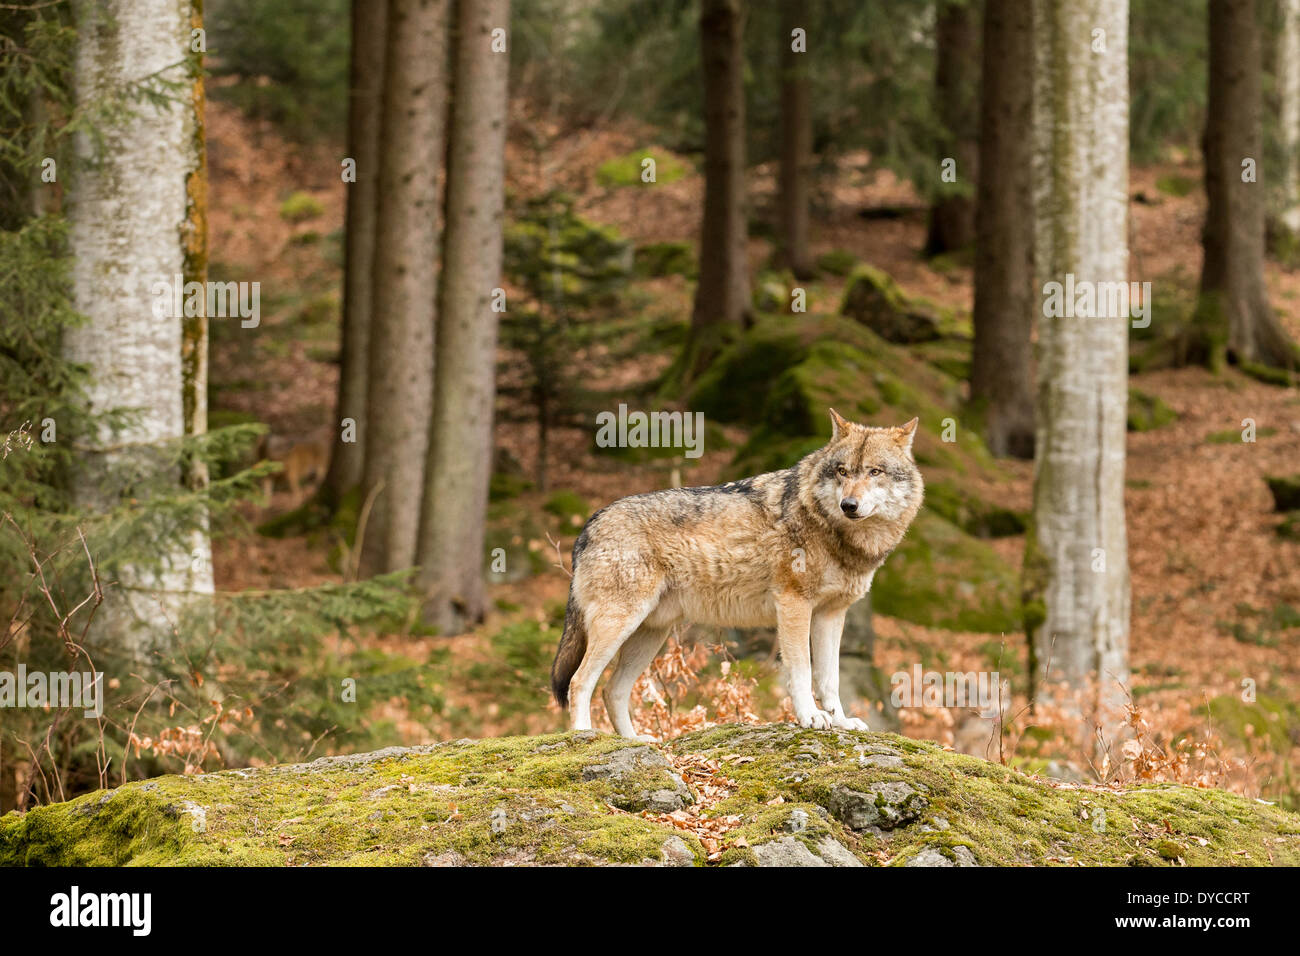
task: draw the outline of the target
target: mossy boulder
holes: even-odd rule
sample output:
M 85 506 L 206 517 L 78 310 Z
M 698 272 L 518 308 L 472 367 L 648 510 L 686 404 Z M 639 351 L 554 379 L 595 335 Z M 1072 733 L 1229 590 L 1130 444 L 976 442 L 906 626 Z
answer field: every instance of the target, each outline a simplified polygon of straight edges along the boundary
M 634 271 L 639 277 L 652 278 L 674 275 L 693 277 L 699 272 L 691 243 L 676 241 L 666 241 L 646 244 L 637 248 L 634 254 Z
M 940 338 L 942 317 L 939 310 L 925 302 L 907 297 L 888 274 L 873 267 L 864 265 L 857 268 L 849 280 L 841 307 L 842 314 L 860 322 L 889 342 L 907 344 L 931 341 Z
M 846 277 L 851 274 L 857 262 L 857 257 L 851 252 L 841 249 L 833 249 L 817 257 L 816 264 L 818 271 L 832 276 Z
M 1025 532 L 1028 525 L 1028 513 L 987 502 L 968 492 L 958 484 L 948 481 L 927 481 L 925 503 L 929 510 L 937 513 L 969 534 L 982 538 L 996 538 L 1016 536 Z
M 607 160 L 598 167 L 595 177 L 598 184 L 608 188 L 647 186 L 676 182 L 692 170 L 689 164 L 664 150 L 649 148 L 633 151 Z M 653 169 L 653 179 L 646 178 Z
M 1286 512 L 1300 509 L 1300 474 L 1289 476 L 1271 476 L 1264 478 L 1274 501 L 1275 511 Z
M 923 508 L 894 552 L 876 574 L 870 593 L 874 612 L 926 626 L 976 632 L 1011 633 L 1022 630 L 1018 572 L 999 557 L 989 545 L 967 534 L 938 514 Z
M 917 415 L 922 422 L 913 450 L 927 482 L 936 484 L 936 507 L 923 506 L 921 516 L 874 580 L 873 603 L 879 612 L 925 625 L 994 632 L 1019 630 L 1017 574 L 977 537 L 1019 534 L 1025 523 L 1018 513 L 957 490 L 971 474 L 996 480 L 1002 473 L 973 428 L 957 426 L 954 410 L 962 405 L 960 383 L 905 348 L 888 343 L 864 326 L 840 316 L 811 316 L 796 318 L 766 317 L 732 343 L 697 381 L 688 406 L 715 420 L 750 426 L 749 438 L 737 451 L 727 477 L 739 477 L 785 468 L 829 441 L 831 428 L 827 410 L 831 406 L 851 420 L 874 425 L 897 425 Z
M 82 866 L 159 865 L 701 865 L 743 866 L 1236 865 L 1300 865 L 1300 815 L 1222 791 L 1164 785 L 1125 790 L 1058 784 L 931 744 L 890 734 L 802 730 L 790 724 L 717 726 L 653 746 L 589 732 L 455 742 L 322 759 L 306 764 L 157 778 L 0 818 L 0 865 Z M 723 827 L 711 854 L 692 828 L 673 824 L 696 813 Z M 707 782 L 711 803 L 701 806 L 688 783 Z
M 961 474 L 1001 474 L 974 429 L 956 428 L 955 441 L 943 442 L 944 424 L 962 404 L 961 383 L 903 347 L 892 345 L 864 326 L 839 316 L 766 316 L 727 347 L 697 381 L 689 397 L 689 408 L 703 412 L 709 420 L 751 426 L 750 439 L 739 449 L 731 471 L 737 476 L 784 468 L 830 439 L 829 406 L 849 419 L 872 425 L 898 425 L 917 415 L 922 422 L 914 450 L 919 464 L 940 466 Z
M 1177 420 L 1178 414 L 1158 397 L 1131 387 L 1128 393 L 1127 430 L 1131 432 L 1146 432 L 1162 427 Z

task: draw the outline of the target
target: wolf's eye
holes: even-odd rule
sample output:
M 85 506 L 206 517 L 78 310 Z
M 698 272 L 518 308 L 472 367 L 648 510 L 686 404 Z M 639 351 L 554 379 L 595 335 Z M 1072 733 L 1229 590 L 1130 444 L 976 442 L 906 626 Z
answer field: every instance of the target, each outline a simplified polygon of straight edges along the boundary
M 880 476 L 883 472 L 883 470 L 879 468 L 871 468 L 869 471 L 869 475 L 873 477 Z
M 841 477 L 848 477 L 849 473 L 847 469 L 842 466 L 838 466 L 836 469 L 837 474 Z

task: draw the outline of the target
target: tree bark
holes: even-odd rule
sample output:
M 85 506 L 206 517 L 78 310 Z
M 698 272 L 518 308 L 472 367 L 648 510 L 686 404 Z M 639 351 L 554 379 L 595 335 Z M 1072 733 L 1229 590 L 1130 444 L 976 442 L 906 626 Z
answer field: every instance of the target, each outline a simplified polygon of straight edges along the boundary
M 509 53 L 493 51 L 492 30 L 509 28 L 510 0 L 482 0 L 473 4 L 462 1 L 458 6 L 455 63 L 455 90 L 449 143 L 446 232 L 437 336 L 437 371 L 419 550 L 424 620 L 444 633 L 454 633 L 483 620 L 486 602 L 484 575 L 486 514 L 493 448 L 497 314 L 493 310 L 493 291 L 501 279 Z
M 1209 87 L 1204 144 L 1207 209 L 1203 236 L 1204 258 L 1200 285 L 1202 314 L 1220 334 L 1226 325 L 1227 356 L 1235 361 L 1259 363 L 1276 367 L 1293 367 L 1298 354 L 1270 308 L 1264 278 L 1265 236 L 1265 199 L 1263 183 L 1256 181 L 1262 157 L 1262 117 L 1260 43 L 1254 0 L 1209 0 Z
M 979 120 L 980 48 L 978 0 L 939 0 L 936 27 L 936 96 L 940 121 L 943 127 L 943 158 L 956 160 L 956 183 L 941 183 L 941 192 L 931 207 L 925 253 L 931 255 L 967 248 L 975 239 L 975 198 L 972 191 L 977 179 Z M 1007 63 L 1007 70 L 1016 70 L 1016 63 Z
M 448 31 L 448 0 L 389 0 L 382 122 L 379 199 L 373 269 L 373 305 L 369 342 L 364 481 L 365 499 L 372 503 L 361 551 L 360 571 L 371 574 L 411 567 L 415 562 L 434 379 L 434 340 L 436 316 L 436 268 L 441 230 L 438 175 L 444 159 Z
M 696 288 L 688 352 L 688 375 L 700 371 L 716 353 L 728 328 L 743 326 L 748 314 L 747 237 L 745 190 L 745 101 L 743 79 L 743 11 L 739 0 L 702 0 L 700 30 L 704 89 L 705 139 L 705 195 L 701 235 L 699 280 Z
M 794 49 L 793 32 L 802 26 L 806 32 L 807 18 L 797 4 L 782 4 L 780 44 L 783 69 L 781 92 L 781 137 L 779 199 L 781 226 L 781 256 L 783 264 L 801 281 L 814 277 L 809 244 L 809 210 L 813 136 L 810 83 L 806 51 Z
M 1022 0 L 986 0 L 984 18 L 983 87 L 980 117 L 976 255 L 975 259 L 971 401 L 983 415 L 989 447 L 995 455 L 1032 458 L 1034 446 L 1034 404 L 1031 336 L 1036 299 L 1034 293 L 1032 167 L 1033 87 L 1023 77 L 1024 66 L 1033 62 L 1033 5 Z
M 85 509 L 104 512 L 121 504 L 135 469 L 151 475 L 170 455 L 161 447 L 206 429 L 206 322 L 168 313 L 155 318 L 155 284 L 206 276 L 206 186 L 201 115 L 203 87 L 198 83 L 165 104 L 134 102 L 130 115 L 101 128 L 98 148 L 89 135 L 79 134 L 68 203 L 74 304 L 89 321 L 64 332 L 64 355 L 90 369 L 87 398 L 92 413 L 131 408 L 136 416 L 123 430 L 80 437 L 86 446 L 72 479 L 74 499 Z M 155 73 L 182 84 L 187 77 L 180 62 L 189 56 L 192 22 L 199 23 L 196 4 L 174 0 L 107 0 L 79 6 L 75 99 L 85 107 Z M 193 595 L 213 592 L 209 542 L 205 531 L 158 542 L 156 560 L 119 563 L 112 568 L 118 586 L 109 588 L 94 625 L 137 660 L 144 660 L 152 645 L 165 642 Z M 176 490 L 203 477 L 192 467 L 187 475 L 175 474 Z M 117 558 L 96 553 L 97 562 Z
M 353 0 L 349 116 L 349 156 L 356 164 L 356 181 L 348 184 L 345 230 L 345 266 L 339 384 L 334 427 L 336 431 L 324 488 L 334 503 L 362 483 L 364 475 L 369 331 L 374 293 L 373 275 L 380 158 L 379 148 L 386 27 L 386 3 L 379 0 Z M 354 420 L 353 442 L 343 441 L 345 418 Z
M 1027 614 L 1036 697 L 1041 699 L 1050 685 L 1064 683 L 1074 692 L 1064 703 L 1077 706 L 1083 719 L 1094 721 L 1108 745 L 1121 734 L 1128 666 L 1130 595 L 1124 508 L 1128 313 L 1119 308 L 1078 308 L 1074 315 L 1058 315 L 1046 298 L 1039 329 L 1039 367 L 1033 527 L 1025 579 L 1042 603 Z M 1046 282 L 1127 282 L 1128 164 L 1127 0 L 1040 0 L 1035 9 L 1035 135 L 1036 265 Z
M 1280 136 L 1285 152 L 1281 222 L 1294 236 L 1300 236 L 1300 0 L 1279 0 L 1279 12 L 1281 19 L 1277 57 L 1277 82 L 1280 105 L 1279 116 Z

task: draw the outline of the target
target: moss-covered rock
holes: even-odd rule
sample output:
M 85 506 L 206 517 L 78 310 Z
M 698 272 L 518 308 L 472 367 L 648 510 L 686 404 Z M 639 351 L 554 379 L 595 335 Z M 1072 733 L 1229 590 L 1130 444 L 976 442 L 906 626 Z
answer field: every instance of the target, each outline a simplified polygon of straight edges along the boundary
M 877 573 L 871 589 L 872 608 L 876 612 L 926 626 L 978 632 L 1011 633 L 1022 630 L 1018 574 L 989 545 L 969 535 L 934 512 L 923 509 L 900 544 Z
M 986 502 L 951 481 L 927 481 L 925 503 L 927 508 L 937 513 L 969 534 L 982 538 L 997 538 L 1015 536 L 1024 533 L 1029 522 L 1027 513 Z
M 905 348 L 890 344 L 863 325 L 837 316 L 812 315 L 796 317 L 770 316 L 762 319 L 725 349 L 697 381 L 689 397 L 689 408 L 703 412 L 708 419 L 752 427 L 750 438 L 737 453 L 732 471 L 739 476 L 786 467 L 830 438 L 829 406 L 851 420 L 873 425 L 896 425 L 918 415 L 922 424 L 914 448 L 920 465 L 938 465 L 963 475 L 975 471 L 995 476 L 998 468 L 977 434 L 970 428 L 955 429 L 955 441 L 943 442 L 944 423 L 962 406 L 961 383 Z
M 1158 397 L 1134 388 L 1130 388 L 1128 394 L 1127 430 L 1131 432 L 1145 432 L 1159 428 L 1171 423 L 1177 419 L 1177 413 Z
M 720 725 L 653 747 L 590 732 L 455 742 L 322 759 L 308 764 L 159 778 L 0 818 L 0 865 L 693 865 L 709 857 L 691 828 L 678 828 L 666 816 L 669 804 L 726 824 L 712 862 L 722 865 L 1154 865 L 1300 865 L 1300 815 L 1221 791 L 1165 785 L 1128 790 L 1057 785 L 983 760 L 944 751 L 936 745 L 887 734 L 805 730 L 777 725 Z M 712 803 L 701 810 L 676 769 L 710 766 Z
M 896 425 L 917 415 L 922 422 L 913 450 L 928 483 L 936 487 L 935 508 L 926 503 L 918 520 L 876 578 L 872 597 L 879 612 L 925 625 L 994 632 L 1019 629 L 1017 574 L 977 537 L 1021 534 L 1025 520 L 1015 512 L 959 491 L 964 477 L 976 474 L 995 479 L 1002 473 L 973 428 L 957 426 L 954 410 L 962 404 L 960 383 L 906 348 L 890 344 L 864 326 L 841 317 L 815 315 L 797 318 L 767 317 L 730 345 L 699 379 L 690 398 L 690 408 L 703 411 L 707 419 L 748 425 L 752 430 L 727 471 L 730 478 L 783 469 L 830 440 L 829 406 L 852 420 L 875 425 Z
M 639 276 L 649 278 L 677 275 L 693 277 L 698 273 L 693 247 L 690 243 L 677 241 L 666 241 L 646 244 L 637 248 L 634 255 L 634 271 Z
M 677 181 L 690 172 L 690 166 L 684 161 L 663 150 L 651 148 L 633 151 L 607 160 L 598 167 L 595 178 L 599 185 L 611 188 L 665 184 Z M 647 181 L 646 176 L 653 167 L 653 179 Z M 652 160 L 653 166 L 647 164 L 646 160 Z
M 927 303 L 907 297 L 888 274 L 878 269 L 864 265 L 857 268 L 849 280 L 841 307 L 841 313 L 863 324 L 889 342 L 908 344 L 930 341 L 941 337 L 940 325 L 942 320 L 939 310 Z
M 1274 501 L 1275 511 L 1284 512 L 1300 509 L 1300 474 L 1289 476 L 1270 476 L 1265 478 L 1267 484 Z
M 851 252 L 841 249 L 833 249 L 817 257 L 816 264 L 818 271 L 829 275 L 845 277 L 851 274 L 857 262 L 857 257 Z

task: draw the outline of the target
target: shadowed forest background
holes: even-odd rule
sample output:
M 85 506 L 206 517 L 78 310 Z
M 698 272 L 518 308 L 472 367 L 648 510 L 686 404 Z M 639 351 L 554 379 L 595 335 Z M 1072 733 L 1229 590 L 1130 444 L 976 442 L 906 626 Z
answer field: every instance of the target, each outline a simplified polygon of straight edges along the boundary
M 565 726 L 546 676 L 564 620 L 570 549 L 585 519 L 617 497 L 678 485 L 705 485 L 786 467 L 830 438 L 827 408 L 875 426 L 921 418 L 915 453 L 928 490 L 921 514 L 848 621 L 841 660 L 846 703 L 870 724 L 1069 781 L 1177 780 L 1300 805 L 1300 376 L 1300 4 L 1287 0 L 1040 0 L 809 0 L 525 0 L 419 4 L 324 0 L 205 0 L 156 71 L 128 70 L 134 34 L 86 18 L 64 2 L 0 7 L 0 512 L 0 671 L 103 671 L 107 698 L 99 720 L 75 708 L 0 709 L 0 813 L 143 776 L 265 764 L 435 740 L 551 731 Z M 790 717 L 770 635 L 697 628 L 676 636 L 633 695 L 639 729 L 662 738 L 714 723 Z M 127 248 L 147 276 L 260 284 L 259 321 L 176 315 L 165 379 L 141 377 L 122 291 L 95 287 Z M 596 416 L 620 408 L 704 413 L 703 451 L 598 446 Z M 964 707 L 893 706 L 890 676 L 913 669 L 1001 675 L 1000 717 Z M 1064 276 L 1150 284 L 1108 322 L 1045 316 L 1044 283 Z M 161 230 L 159 257 L 117 235 L 103 192 L 148 203 L 170 174 L 185 227 Z M 147 327 L 152 299 L 143 278 L 130 299 Z M 1098 401 L 1092 425 L 1070 395 Z

